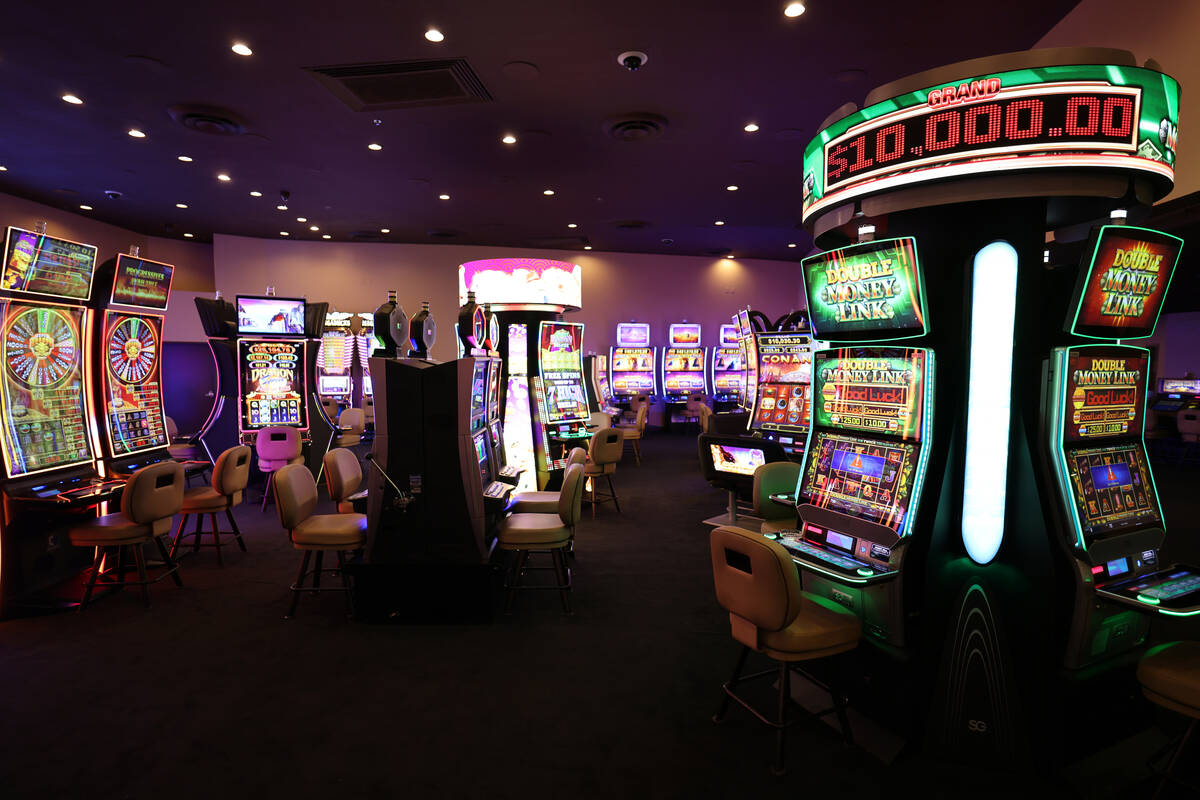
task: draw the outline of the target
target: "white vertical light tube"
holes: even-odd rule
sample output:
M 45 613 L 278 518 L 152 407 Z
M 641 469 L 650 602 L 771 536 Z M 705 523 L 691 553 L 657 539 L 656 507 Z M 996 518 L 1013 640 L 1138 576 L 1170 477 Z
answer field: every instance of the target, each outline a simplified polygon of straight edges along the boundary
M 969 366 L 967 433 L 963 497 L 962 536 L 968 555 L 978 564 L 988 564 L 999 550 L 1004 532 L 1010 428 L 1012 371 L 1018 258 L 1016 250 L 1007 242 L 997 241 L 982 248 L 974 258 Z

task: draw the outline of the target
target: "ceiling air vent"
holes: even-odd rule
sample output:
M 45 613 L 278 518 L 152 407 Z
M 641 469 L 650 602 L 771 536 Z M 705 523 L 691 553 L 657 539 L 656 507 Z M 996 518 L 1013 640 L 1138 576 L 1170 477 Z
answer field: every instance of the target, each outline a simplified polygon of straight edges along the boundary
M 414 107 L 492 101 L 492 97 L 464 58 L 342 65 L 306 68 L 310 73 L 354 111 L 376 111 Z
M 211 135 L 228 136 L 237 136 L 245 133 L 247 128 L 245 120 L 232 111 L 220 107 L 204 105 L 175 105 L 168 108 L 168 113 L 175 122 L 192 131 Z
M 669 121 L 664 117 L 650 113 L 634 113 L 606 120 L 603 126 L 604 130 L 610 137 L 620 141 L 633 142 L 645 141 L 659 137 L 665 130 Z
M 616 220 L 611 223 L 615 228 L 627 230 L 638 230 L 647 228 L 651 226 L 650 221 L 635 219 L 627 219 L 623 220 Z

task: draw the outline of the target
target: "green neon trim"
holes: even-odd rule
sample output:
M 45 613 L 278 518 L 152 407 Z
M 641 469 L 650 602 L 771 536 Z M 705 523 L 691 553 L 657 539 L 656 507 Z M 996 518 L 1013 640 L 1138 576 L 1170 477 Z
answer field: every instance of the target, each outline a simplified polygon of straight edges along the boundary
M 1161 608 L 1157 608 L 1157 612 L 1168 616 L 1183 617 L 1191 617 L 1200 614 L 1200 609 L 1185 611 L 1180 611 Z
M 1140 602 L 1155 606 L 1159 605 L 1161 601 L 1157 598 L 1152 597 L 1141 594 L 1136 595 L 1136 599 Z
M 865 577 L 873 577 L 875 574 L 874 570 L 867 568 L 857 568 L 856 571 L 858 575 Z
M 856 578 L 848 575 L 827 570 L 816 565 L 811 562 L 801 560 L 795 556 L 792 556 L 793 561 L 802 568 L 817 573 L 848 583 L 859 585 L 865 585 L 870 581 L 860 578 Z M 895 571 L 884 573 L 880 573 L 879 577 L 895 574 Z
M 1127 82 L 1119 67 L 1113 65 L 1109 65 L 1105 68 L 1110 79 L 1114 84 L 1125 85 Z

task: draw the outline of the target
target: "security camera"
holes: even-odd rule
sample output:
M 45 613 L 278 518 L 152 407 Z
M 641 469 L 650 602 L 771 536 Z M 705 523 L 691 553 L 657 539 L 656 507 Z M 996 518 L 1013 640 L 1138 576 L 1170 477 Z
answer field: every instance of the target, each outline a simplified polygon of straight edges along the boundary
M 121 191 L 109 189 L 104 191 L 104 193 L 107 198 L 111 200 L 117 200 L 121 199 L 123 195 Z
M 636 71 L 648 62 L 648 57 L 644 52 L 638 51 L 625 51 L 617 57 L 617 62 L 631 72 Z

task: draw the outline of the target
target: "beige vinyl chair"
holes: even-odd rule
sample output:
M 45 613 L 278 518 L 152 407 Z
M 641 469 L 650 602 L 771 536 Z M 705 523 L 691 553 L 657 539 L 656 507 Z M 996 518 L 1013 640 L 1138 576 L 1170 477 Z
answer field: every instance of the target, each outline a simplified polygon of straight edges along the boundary
M 593 431 L 608 428 L 612 426 L 612 419 L 610 415 L 602 411 L 590 412 L 587 428 Z
M 724 684 L 721 702 L 713 720 L 720 723 L 732 698 L 762 722 L 776 729 L 776 757 L 772 772 L 784 774 L 784 731 L 794 722 L 787 719 L 787 706 L 790 700 L 790 675 L 798 663 L 837 655 L 855 649 L 861 636 L 861 623 L 856 615 L 833 602 L 802 591 L 797 568 L 788 552 L 777 542 L 743 529 L 723 526 L 714 529 L 710 536 L 710 551 L 717 601 L 729 614 L 732 637 L 742 646 L 732 677 Z M 778 675 L 778 706 L 776 720 L 769 719 L 734 692 L 740 682 Z M 846 712 L 846 698 L 837 684 L 827 687 L 833 699 L 833 708 L 818 715 L 836 712 L 847 743 L 853 743 Z M 779 665 L 752 675 L 741 675 L 750 651 L 763 654 Z M 836 681 L 838 670 L 829 671 Z
M 304 551 L 296 582 L 291 585 L 292 597 L 290 608 L 284 619 L 291 619 L 295 614 L 301 593 L 306 591 L 317 593 L 331 590 L 320 588 L 321 575 L 326 572 L 338 574 L 343 586 L 332 590 L 345 592 L 348 613 L 353 616 L 353 601 L 348 577 L 344 571 L 344 553 L 361 548 L 365 542 L 366 516 L 362 514 L 342 513 L 317 515 L 313 514 L 317 503 L 317 485 L 311 473 L 304 464 L 293 464 L 276 471 L 273 487 L 280 523 L 288 533 L 294 549 Z M 326 552 L 334 552 L 338 567 L 334 569 L 323 569 L 323 557 Z M 316 552 L 315 567 L 309 571 L 310 557 Z M 304 582 L 312 574 L 312 586 L 305 588 Z
M 636 417 L 638 410 L 643 407 L 648 407 L 650 404 L 649 396 L 644 394 L 630 397 L 629 402 L 629 407 L 621 413 L 621 424 L 627 425 L 632 423 Z
M 133 473 L 127 481 L 122 493 L 119 512 L 91 519 L 70 529 L 68 534 L 71 544 L 77 547 L 95 547 L 94 561 L 79 606 L 81 612 L 90 603 L 97 581 L 107 577 L 107 582 L 121 588 L 127 585 L 139 585 L 145 607 L 150 607 L 149 585 L 170 576 L 178 587 L 183 585 L 178 572 L 178 565 L 171 556 L 163 539 L 171 531 L 172 519 L 180 510 L 184 494 L 184 469 L 178 462 L 164 461 L 143 468 Z M 166 570 L 152 581 L 148 579 L 143 545 L 152 541 L 156 544 Z M 138 573 L 138 581 L 125 581 L 123 552 L 126 547 L 131 549 Z
M 165 416 L 165 422 L 168 444 L 167 448 L 169 457 L 179 461 L 186 461 L 198 459 L 200 451 L 196 445 L 181 437 L 176 423 L 171 417 Z
M 609 428 L 594 433 L 589 443 L 588 457 L 584 467 L 584 476 L 590 486 L 590 503 L 594 519 L 598 503 L 612 501 L 620 514 L 619 502 L 612 481 L 612 476 L 623 454 L 623 430 Z M 604 477 L 608 484 L 608 493 L 597 496 L 596 487 L 599 477 Z
M 566 554 L 581 516 L 583 485 L 583 465 L 572 464 L 566 471 L 556 513 L 517 513 L 509 515 L 500 524 L 496 542 L 501 549 L 515 552 L 512 571 L 505 587 L 507 591 L 504 612 L 510 614 L 517 591 L 528 589 L 558 589 L 565 614 L 572 614 L 570 595 L 572 586 L 571 573 Z M 553 558 L 553 567 L 541 569 L 554 569 L 558 583 L 548 586 L 535 586 L 521 585 L 530 552 L 550 552 Z
M 756 469 L 753 478 L 753 514 L 763 520 L 760 530 L 764 533 L 796 528 L 798 519 L 795 508 L 782 505 L 771 500 L 770 494 L 791 494 L 795 492 L 801 471 L 801 465 L 790 461 L 765 463 Z
M 339 513 L 354 513 L 354 506 L 351 497 L 361 487 L 363 475 L 361 465 L 354 453 L 343 448 L 334 448 L 325 454 L 323 461 L 325 483 L 330 497 Z
M 704 393 L 695 392 L 690 395 L 686 402 L 684 415 L 687 419 L 696 421 L 699 426 L 703 412 L 702 409 L 709 409 Z
M 327 396 L 321 396 L 321 406 L 326 415 L 332 420 L 337 420 L 339 413 L 339 404 L 336 398 Z
M 1191 719 L 1184 731 L 1173 743 L 1177 745 L 1169 750 L 1170 758 L 1161 772 L 1161 777 L 1153 798 L 1160 795 L 1167 782 L 1177 781 L 1172 774 L 1176 763 L 1188 744 L 1200 720 L 1200 641 L 1179 641 L 1161 645 L 1150 650 L 1142 657 L 1137 670 L 1137 677 L 1145 697 L 1156 705 Z
M 558 510 L 561 489 L 557 491 L 530 491 L 515 493 L 511 499 L 507 510 L 514 513 L 528 513 L 555 514 Z M 581 447 L 574 447 L 568 454 L 567 463 L 564 469 L 564 481 L 566 472 L 572 464 L 584 465 L 588 457 L 588 451 Z
M 612 427 L 621 431 L 623 438 L 623 447 L 625 442 L 631 442 L 635 453 L 636 463 L 640 465 L 641 460 L 640 449 L 640 443 L 644 434 L 649 407 L 647 403 L 638 408 L 634 423 L 630 425 L 620 424 Z
M 713 410 L 708 405 L 702 405 L 699 409 L 698 425 L 701 433 L 711 433 Z
M 334 447 L 340 448 L 351 447 L 358 445 L 365 429 L 365 419 L 364 410 L 357 408 L 347 408 L 341 412 L 337 419 L 337 424 L 340 430 L 334 440 Z
M 222 534 L 232 534 L 242 552 L 246 552 L 247 548 L 231 508 L 242 504 L 249 479 L 252 451 L 248 446 L 240 445 L 226 450 L 219 455 L 213 468 L 211 486 L 191 488 L 185 491 L 181 508 L 182 516 L 171 547 L 171 556 L 175 558 L 182 540 L 187 534 L 185 530 L 189 516 L 195 515 L 197 519 L 195 530 L 190 534 L 193 538 L 192 548 L 194 552 L 204 545 L 216 548 L 218 566 L 223 566 L 221 543 Z M 210 520 L 212 536 L 211 546 L 202 544 L 203 524 L 206 514 Z M 233 531 L 219 531 L 218 515 L 223 510 Z
M 265 511 L 266 504 L 272 496 L 271 485 L 275 472 L 284 466 L 304 463 L 303 444 L 300 432 L 297 428 L 284 426 L 274 426 L 260 429 L 256 434 L 255 447 L 259 468 L 266 476 L 261 510 Z

